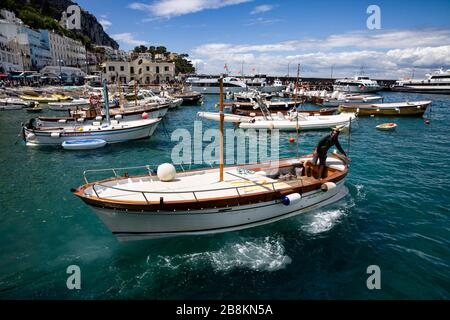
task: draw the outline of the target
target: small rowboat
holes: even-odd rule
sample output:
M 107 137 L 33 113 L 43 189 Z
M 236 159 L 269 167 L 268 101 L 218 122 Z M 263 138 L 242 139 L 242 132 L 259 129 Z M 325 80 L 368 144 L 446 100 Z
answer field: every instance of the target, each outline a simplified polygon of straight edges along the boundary
M 62 147 L 67 150 L 87 150 L 100 148 L 105 146 L 108 143 L 104 140 L 100 139 L 86 139 L 82 140 L 69 140 L 65 141 L 62 143 Z
M 397 126 L 397 124 L 393 123 L 385 123 L 378 125 L 375 127 L 379 130 L 383 130 L 386 131 L 391 130 L 395 130 L 395 129 Z

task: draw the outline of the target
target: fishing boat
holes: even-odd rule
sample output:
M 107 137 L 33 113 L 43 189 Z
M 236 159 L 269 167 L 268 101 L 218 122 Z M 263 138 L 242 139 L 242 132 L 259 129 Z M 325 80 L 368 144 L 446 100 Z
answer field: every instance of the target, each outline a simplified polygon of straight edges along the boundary
M 86 99 L 83 98 L 79 99 L 75 99 L 70 101 L 50 102 L 48 103 L 49 109 L 56 111 L 65 111 L 74 110 L 79 108 L 88 106 L 90 104 L 89 99 Z
M 62 147 L 67 150 L 89 150 L 101 148 L 105 146 L 106 146 L 107 142 L 105 140 L 99 139 L 86 139 L 82 140 L 67 140 L 62 143 Z
M 309 115 L 308 113 L 290 112 L 289 114 L 285 115 L 281 113 L 251 117 L 228 114 L 224 114 L 224 121 L 237 124 L 241 129 L 268 129 L 291 130 L 319 130 L 332 128 L 338 126 L 347 126 L 356 119 L 355 113 L 341 113 L 337 115 L 329 115 L 325 116 L 317 115 Z M 219 121 L 220 117 L 219 113 L 203 112 L 197 112 L 199 117 L 211 120 Z
M 382 124 L 376 126 L 376 127 L 378 130 L 387 131 L 395 130 L 397 126 L 397 124 L 393 123 L 384 123 Z
M 348 171 L 348 165 L 338 157 L 332 156 L 327 157 L 327 177 L 321 180 L 316 177 L 317 167 L 310 176 L 305 169 L 306 163 L 311 161 L 312 155 L 300 158 L 283 159 L 278 162 L 269 162 L 243 166 L 229 166 L 221 168 L 205 169 L 177 172 L 171 164 L 164 164 L 157 167 L 143 166 L 143 174 L 129 177 L 126 172 L 140 168 L 111 169 L 112 178 L 92 182 L 88 181 L 88 175 L 95 174 L 93 170 L 85 171 L 85 184 L 71 191 L 88 205 L 119 240 L 134 240 L 228 232 L 259 226 L 298 215 L 335 202 L 344 197 L 348 192 L 344 184 Z
M 101 121 L 96 121 L 91 124 L 83 125 L 84 124 L 62 127 L 44 127 L 36 125 L 36 119 L 31 119 L 22 126 L 22 135 L 27 146 L 33 146 L 56 145 L 60 146 L 66 141 L 93 139 L 101 139 L 109 143 L 115 143 L 139 139 L 147 138 L 151 136 L 161 120 L 160 118 L 154 119 L 146 119 L 123 121 L 115 119 L 111 121 L 109 111 L 108 92 L 106 82 L 104 79 L 104 95 L 106 114 L 106 120 L 103 124 Z
M 279 79 L 275 79 L 272 84 L 269 84 L 265 75 L 255 75 L 253 78 L 247 79 L 245 81 L 246 86 L 251 89 L 258 90 L 259 92 L 268 93 L 277 93 L 283 91 L 286 87 Z
M 431 105 L 432 101 L 415 101 L 411 102 L 388 103 L 376 104 L 365 104 L 363 105 L 347 104 L 339 106 L 339 112 L 356 112 L 360 116 L 373 116 L 371 115 L 380 116 L 423 116 L 429 106 Z

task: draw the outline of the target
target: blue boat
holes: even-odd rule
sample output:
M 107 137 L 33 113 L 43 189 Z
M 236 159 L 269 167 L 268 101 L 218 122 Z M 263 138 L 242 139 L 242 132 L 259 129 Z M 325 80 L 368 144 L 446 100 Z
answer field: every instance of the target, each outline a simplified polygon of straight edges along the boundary
M 62 145 L 63 148 L 69 150 L 84 150 L 95 149 L 103 147 L 108 143 L 104 140 L 100 139 L 84 139 L 82 140 L 68 140 L 63 142 Z

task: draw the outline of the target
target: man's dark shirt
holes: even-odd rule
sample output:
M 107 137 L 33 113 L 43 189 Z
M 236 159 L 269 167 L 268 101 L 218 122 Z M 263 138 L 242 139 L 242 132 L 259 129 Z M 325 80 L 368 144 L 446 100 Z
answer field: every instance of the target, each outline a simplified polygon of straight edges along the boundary
M 338 150 L 345 156 L 347 156 L 345 152 L 340 144 L 338 140 L 338 135 L 333 136 L 331 133 L 320 140 L 317 146 L 317 151 L 319 155 L 326 155 L 329 149 L 334 145 L 335 145 Z

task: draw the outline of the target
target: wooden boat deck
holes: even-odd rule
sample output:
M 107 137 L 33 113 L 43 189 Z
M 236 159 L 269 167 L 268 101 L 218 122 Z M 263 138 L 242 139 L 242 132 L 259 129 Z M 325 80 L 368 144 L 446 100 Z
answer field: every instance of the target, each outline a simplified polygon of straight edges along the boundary
M 224 181 L 219 181 L 219 174 L 217 169 L 193 171 L 177 174 L 175 178 L 169 182 L 160 181 L 157 176 L 151 175 L 114 179 L 92 184 L 83 191 L 86 196 L 105 200 L 127 202 L 143 202 L 152 203 L 185 201 L 189 202 L 206 201 L 210 199 L 247 196 L 270 191 L 277 191 L 288 190 L 318 183 L 317 179 L 313 177 L 292 175 L 285 181 L 281 178 L 276 179 L 270 178 L 270 171 L 276 168 L 268 168 L 264 171 L 252 171 L 234 167 L 224 169 Z M 334 157 L 328 157 L 327 162 L 328 167 L 335 171 L 345 170 L 345 166 L 342 161 Z M 301 161 L 313 159 L 309 157 Z

